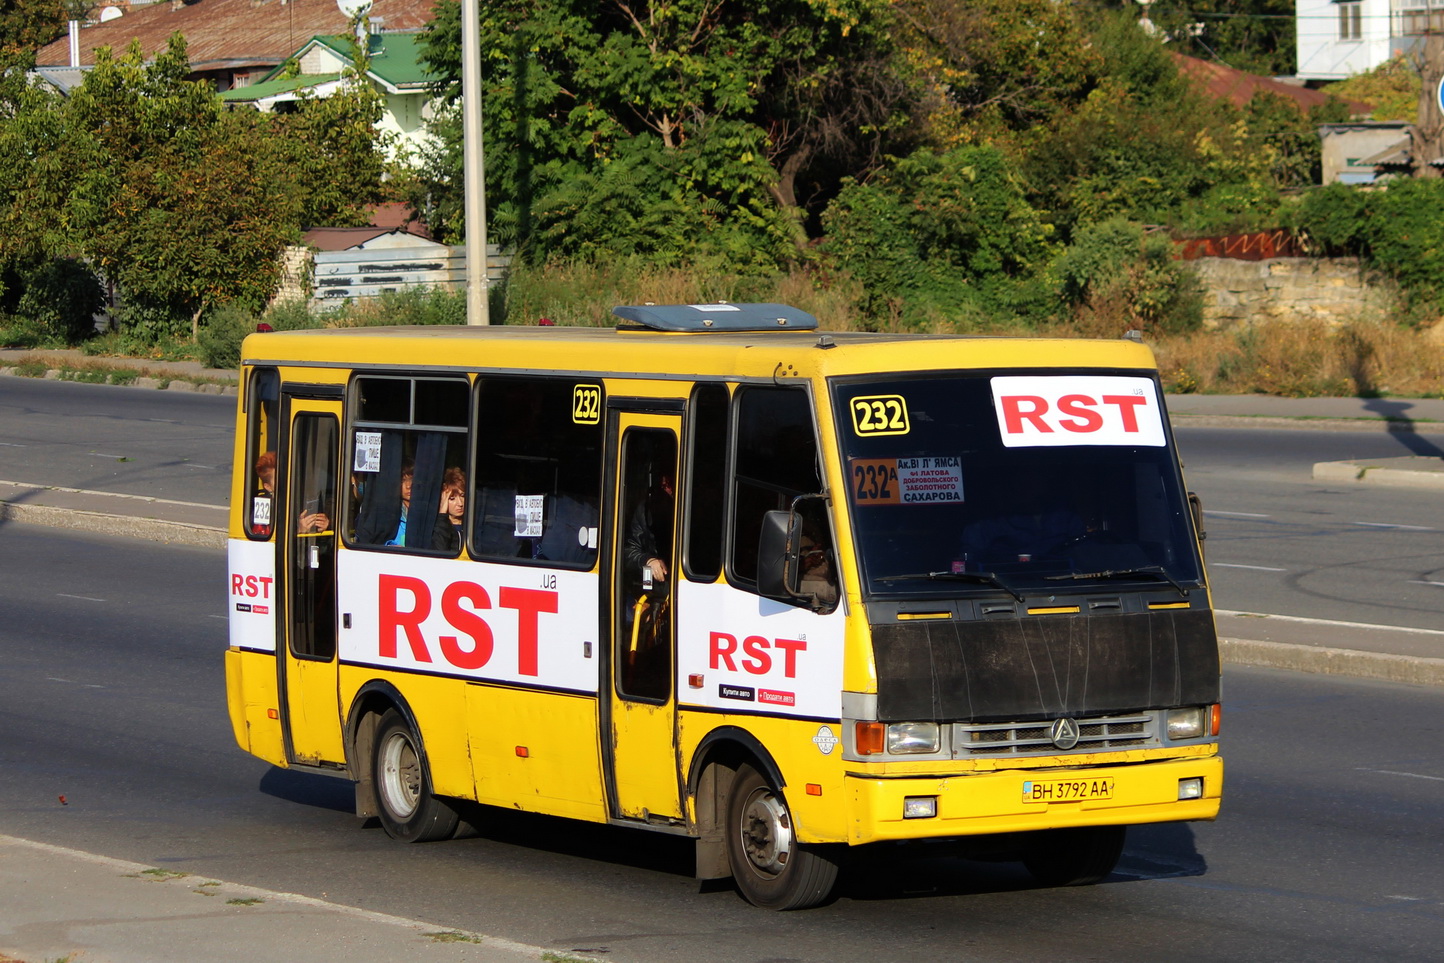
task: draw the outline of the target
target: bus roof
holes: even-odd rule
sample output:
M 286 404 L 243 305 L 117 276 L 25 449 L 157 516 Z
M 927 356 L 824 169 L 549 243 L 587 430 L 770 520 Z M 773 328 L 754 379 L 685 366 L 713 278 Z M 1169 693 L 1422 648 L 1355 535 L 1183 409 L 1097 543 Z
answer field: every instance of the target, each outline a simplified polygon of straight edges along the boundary
M 790 378 L 909 371 L 1003 368 L 1156 368 L 1152 350 L 1134 340 L 990 337 L 954 335 L 779 330 L 678 332 L 623 326 L 615 328 L 555 326 L 447 326 L 314 329 L 249 335 L 242 348 L 243 364 L 403 370 L 492 370 L 564 371 L 599 376 L 677 378 Z

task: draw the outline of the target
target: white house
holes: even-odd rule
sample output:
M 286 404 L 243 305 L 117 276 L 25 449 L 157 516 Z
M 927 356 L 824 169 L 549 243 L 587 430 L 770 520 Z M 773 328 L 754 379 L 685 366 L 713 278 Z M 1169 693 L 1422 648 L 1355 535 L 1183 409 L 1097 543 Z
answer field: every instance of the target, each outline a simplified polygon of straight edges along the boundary
M 1401 54 L 1408 53 L 1421 46 L 1426 29 L 1444 30 L 1444 0 L 1296 0 L 1297 76 L 1303 80 L 1334 81 L 1370 70 Z

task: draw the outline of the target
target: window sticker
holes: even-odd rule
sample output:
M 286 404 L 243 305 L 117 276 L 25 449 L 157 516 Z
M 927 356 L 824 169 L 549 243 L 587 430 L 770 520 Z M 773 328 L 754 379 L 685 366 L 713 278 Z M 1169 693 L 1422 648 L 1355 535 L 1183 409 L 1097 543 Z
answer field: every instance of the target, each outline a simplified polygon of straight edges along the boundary
M 579 384 L 574 387 L 573 394 L 573 410 L 572 419 L 574 423 L 586 425 L 595 425 L 600 423 L 600 416 L 602 391 L 600 385 L 592 384 Z
M 891 459 L 853 459 L 848 463 L 854 499 L 860 505 L 901 505 L 959 503 L 964 501 L 961 458 L 957 456 L 917 456 Z
M 905 435 L 910 431 L 906 401 L 901 395 L 874 395 L 854 398 L 851 403 L 852 418 L 855 433 L 860 436 Z
M 1161 447 L 1165 445 L 1160 399 L 1151 378 L 1112 376 L 1007 376 L 990 379 L 995 411 L 1002 442 L 1007 447 L 1088 446 L 1142 446 Z
M 372 473 L 379 472 L 381 457 L 381 431 L 356 431 L 355 438 L 354 471 Z
M 545 495 L 516 495 L 515 500 L 515 523 L 514 536 L 522 538 L 541 538 L 544 533 L 544 509 Z

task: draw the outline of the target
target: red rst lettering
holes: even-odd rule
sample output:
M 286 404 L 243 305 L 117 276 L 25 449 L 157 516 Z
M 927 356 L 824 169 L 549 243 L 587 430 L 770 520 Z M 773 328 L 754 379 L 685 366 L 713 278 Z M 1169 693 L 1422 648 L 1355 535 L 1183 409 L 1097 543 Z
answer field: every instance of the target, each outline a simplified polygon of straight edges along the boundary
M 558 610 L 558 595 L 556 591 L 502 587 L 499 593 L 499 607 L 516 609 L 518 613 L 518 671 L 520 675 L 538 676 L 538 613 L 556 614 Z
M 1089 396 L 1078 394 L 1064 396 L 1058 399 L 1057 408 L 1061 412 L 1082 420 L 1060 419 L 1059 424 L 1063 429 L 1073 432 L 1094 432 L 1104 425 L 1104 418 L 1090 407 L 1097 402 Z
M 1106 395 L 1101 398 L 1103 403 L 1113 405 L 1118 408 L 1125 432 L 1134 433 L 1139 431 L 1136 408 L 1140 406 L 1147 406 L 1149 399 L 1140 395 Z
M 805 641 L 801 640 L 779 638 L 774 641 L 774 646 L 785 653 L 784 660 L 784 677 L 791 678 L 796 678 L 796 663 L 797 653 L 806 650 L 807 646 Z
M 1043 397 L 1020 395 L 1016 396 L 1004 396 L 999 399 L 1002 405 L 1006 429 L 1009 434 L 1023 434 L 1023 421 L 1029 421 L 1036 430 L 1042 433 L 1052 433 L 1053 429 L 1043 420 L 1043 414 L 1049 410 L 1048 402 Z M 1031 404 L 1030 410 L 1024 410 L 1021 406 L 1025 403 Z
M 378 616 L 379 628 L 378 651 L 381 658 L 398 658 L 397 629 L 404 631 L 413 656 L 419 662 L 430 663 L 432 659 L 420 631 L 420 626 L 431 610 L 431 595 L 425 582 L 417 578 L 396 575 L 380 574 L 378 578 Z M 401 591 L 411 592 L 415 608 L 404 612 L 398 609 L 398 596 Z
M 728 670 L 733 672 L 737 671 L 733 656 L 737 649 L 738 643 L 736 637 L 726 633 L 712 631 L 710 635 L 709 643 L 710 655 L 709 660 L 710 668 L 717 670 L 724 661 Z
M 748 672 L 755 675 L 763 675 L 770 671 L 772 663 L 771 657 L 766 651 L 770 644 L 768 640 L 759 636 L 749 636 L 742 641 L 742 648 L 752 658 L 743 662 L 743 668 Z
M 494 649 L 494 641 L 491 629 L 484 619 L 471 610 L 461 607 L 461 601 L 469 602 L 474 609 L 490 609 L 490 600 L 484 588 L 472 582 L 453 582 L 444 590 L 441 603 L 442 614 L 449 625 L 470 637 L 472 641 L 470 650 L 461 648 L 457 636 L 445 635 L 438 639 L 443 656 L 454 666 L 465 669 L 480 669 L 489 661 Z

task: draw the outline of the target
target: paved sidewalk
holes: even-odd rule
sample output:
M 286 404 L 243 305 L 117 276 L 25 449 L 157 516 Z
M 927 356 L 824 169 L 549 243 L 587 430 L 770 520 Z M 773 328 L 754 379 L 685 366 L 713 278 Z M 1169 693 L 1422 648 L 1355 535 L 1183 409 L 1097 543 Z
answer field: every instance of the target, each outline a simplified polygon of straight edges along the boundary
M 11 837 L 0 836 L 0 959 L 38 963 L 65 960 L 81 963 L 245 963 L 304 959 L 307 963 L 424 960 L 428 963 L 531 963 L 545 958 L 580 961 L 583 957 L 309 898 L 169 871 Z

